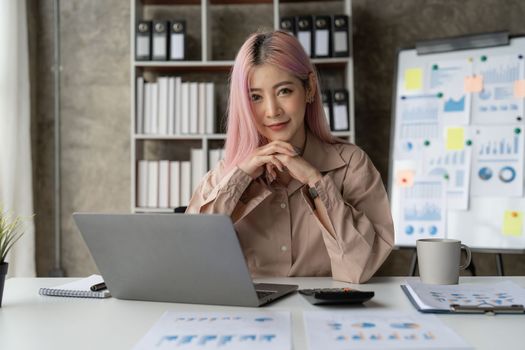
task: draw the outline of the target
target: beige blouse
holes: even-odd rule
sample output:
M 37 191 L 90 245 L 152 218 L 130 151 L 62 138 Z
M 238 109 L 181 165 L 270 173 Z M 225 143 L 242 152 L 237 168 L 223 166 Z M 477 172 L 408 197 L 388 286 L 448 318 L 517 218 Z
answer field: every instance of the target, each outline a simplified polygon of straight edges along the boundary
M 315 186 L 336 234 L 335 238 L 325 229 L 315 214 L 306 186 L 294 179 L 285 187 L 276 182 L 268 184 L 264 175 L 254 180 L 236 166 L 223 177 L 223 162 L 215 169 L 208 172 L 193 195 L 186 213 L 221 213 L 231 216 L 250 271 L 254 277 L 273 276 L 333 276 L 334 279 L 353 283 L 362 283 L 371 278 L 389 254 L 394 243 L 394 230 L 388 200 L 380 175 L 364 152 L 353 144 L 326 144 L 309 132 L 302 157 L 320 171 L 323 177 Z

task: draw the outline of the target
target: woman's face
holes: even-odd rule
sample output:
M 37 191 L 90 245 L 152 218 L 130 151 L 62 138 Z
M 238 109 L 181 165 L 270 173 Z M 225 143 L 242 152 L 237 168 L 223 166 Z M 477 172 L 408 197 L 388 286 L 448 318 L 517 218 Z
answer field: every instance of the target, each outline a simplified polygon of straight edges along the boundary
M 252 107 L 255 114 L 255 122 L 258 132 L 270 141 L 280 140 L 288 142 L 297 147 L 303 148 L 305 140 L 305 134 L 304 121 L 306 105 L 306 92 L 302 82 L 295 76 L 271 64 L 264 64 L 253 68 L 250 84 L 250 94 Z

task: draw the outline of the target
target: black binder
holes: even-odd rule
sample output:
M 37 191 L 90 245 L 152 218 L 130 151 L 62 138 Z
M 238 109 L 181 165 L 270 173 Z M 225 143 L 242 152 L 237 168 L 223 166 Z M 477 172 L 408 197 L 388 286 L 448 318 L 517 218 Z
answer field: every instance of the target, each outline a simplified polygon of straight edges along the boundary
M 349 17 L 346 15 L 333 15 L 332 36 L 332 45 L 333 57 L 348 57 L 350 53 L 349 48 Z
M 297 30 L 297 37 L 302 46 L 309 57 L 312 57 L 313 51 L 313 38 L 312 40 L 313 34 L 313 21 L 312 16 L 296 16 Z
M 138 61 L 147 61 L 151 60 L 151 35 L 152 21 L 140 21 L 136 24 L 135 37 L 135 59 Z
M 169 60 L 185 60 L 186 36 L 186 22 L 183 20 L 173 20 L 171 22 L 169 35 L 170 39 L 170 51 Z
M 152 60 L 157 61 L 163 61 L 167 60 L 168 54 L 168 28 L 169 22 L 165 21 L 153 21 L 152 50 Z
M 280 29 L 291 34 L 295 36 L 296 34 L 296 24 L 295 17 L 282 17 L 280 20 Z
M 331 90 L 327 90 L 322 92 L 321 93 L 323 107 L 327 121 L 331 129 L 332 109 L 331 94 Z
M 313 51 L 313 57 L 320 58 L 325 58 L 331 56 L 331 16 L 315 16 L 314 19 Z
M 350 129 L 349 122 L 349 95 L 347 90 L 343 89 L 333 90 L 332 103 L 332 114 L 331 123 L 332 131 L 347 131 Z

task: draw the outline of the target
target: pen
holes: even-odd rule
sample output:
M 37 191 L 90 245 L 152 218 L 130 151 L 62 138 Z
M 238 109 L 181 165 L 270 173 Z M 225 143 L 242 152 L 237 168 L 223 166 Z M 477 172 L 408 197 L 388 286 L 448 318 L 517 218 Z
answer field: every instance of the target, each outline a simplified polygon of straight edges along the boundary
M 103 290 L 107 288 L 105 282 L 101 282 L 101 283 L 96 284 L 90 287 L 90 290 L 93 291 L 98 291 Z

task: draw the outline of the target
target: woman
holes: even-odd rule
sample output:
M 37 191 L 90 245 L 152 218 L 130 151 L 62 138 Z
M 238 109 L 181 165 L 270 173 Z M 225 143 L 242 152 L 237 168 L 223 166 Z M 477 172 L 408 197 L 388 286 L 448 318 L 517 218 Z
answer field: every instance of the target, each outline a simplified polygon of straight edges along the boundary
M 222 213 L 231 217 L 252 276 L 331 276 L 335 279 L 353 283 L 366 282 L 382 264 L 392 249 L 394 232 L 386 193 L 379 174 L 365 153 L 355 145 L 345 143 L 331 135 L 323 111 L 316 71 L 300 44 L 293 36 L 280 31 L 252 34 L 240 48 L 231 74 L 225 159 L 214 169 L 207 174 L 193 195 L 186 213 Z

